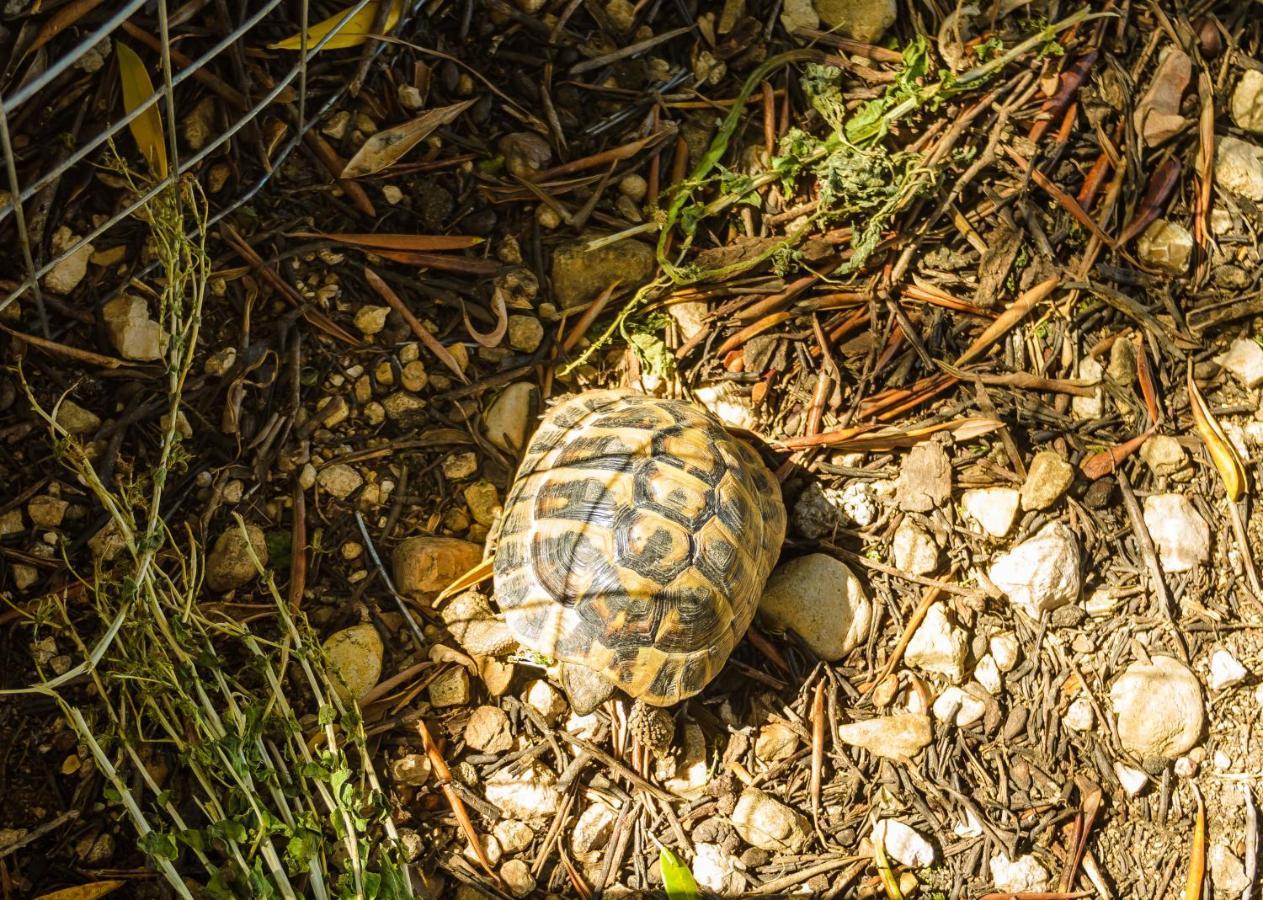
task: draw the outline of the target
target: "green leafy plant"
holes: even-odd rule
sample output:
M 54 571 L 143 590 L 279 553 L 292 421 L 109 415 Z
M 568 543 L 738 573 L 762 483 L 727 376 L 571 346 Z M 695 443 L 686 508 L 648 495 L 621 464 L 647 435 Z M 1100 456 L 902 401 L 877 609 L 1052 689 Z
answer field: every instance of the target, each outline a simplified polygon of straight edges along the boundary
M 61 598 L 42 611 L 40 627 L 54 627 L 76 648 L 80 663 L 25 690 L 53 698 L 107 782 L 106 796 L 132 824 L 140 847 L 179 897 L 406 898 L 412 895 L 382 791 L 375 777 L 358 709 L 340 701 L 325 670 L 319 642 L 299 611 L 291 610 L 248 542 L 244 542 L 265 582 L 274 615 L 256 626 L 239 622 L 201 605 L 202 558 L 191 530 L 175 533 L 167 523 L 163 501 L 168 478 L 186 459 L 177 426 L 184 385 L 195 355 L 211 263 L 205 245 L 208 207 L 195 180 L 157 192 L 140 211 L 162 271 L 153 294 L 166 338 L 164 420 L 155 458 L 109 487 L 99 478 L 92 453 L 57 422 L 56 408 L 45 410 L 26 381 L 27 398 L 52 432 L 59 461 L 89 490 L 109 517 L 94 571 L 80 578 L 90 589 L 98 629 L 89 635 L 82 611 Z M 116 159 L 116 167 L 137 194 L 147 190 L 146 181 Z M 70 690 L 82 678 L 93 688 L 90 694 Z
M 882 97 L 867 102 L 853 115 L 846 119 L 844 129 L 847 140 L 854 144 L 862 144 L 885 136 L 891 122 L 939 94 L 939 86 L 926 86 L 922 82 L 928 71 L 929 49 L 924 35 L 919 35 L 902 51 L 902 67 L 893 83 L 888 86 Z
M 644 370 L 652 375 L 663 378 L 670 377 L 675 372 L 675 359 L 661 336 L 669 322 L 669 317 L 662 313 L 652 313 L 641 318 L 626 320 L 622 333 L 629 345 L 637 355 Z

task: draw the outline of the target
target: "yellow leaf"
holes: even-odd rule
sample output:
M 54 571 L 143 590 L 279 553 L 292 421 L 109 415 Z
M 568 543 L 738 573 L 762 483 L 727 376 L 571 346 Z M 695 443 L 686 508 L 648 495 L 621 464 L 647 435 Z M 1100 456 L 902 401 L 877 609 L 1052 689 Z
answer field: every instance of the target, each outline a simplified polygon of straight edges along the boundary
M 36 900 L 95 900 L 115 891 L 125 883 L 119 880 L 109 880 L 76 886 L 41 895 Z
M 154 177 L 161 180 L 168 175 L 168 164 L 161 116 L 158 106 L 158 101 L 155 96 L 146 109 L 129 123 L 129 128 Z M 154 88 L 144 64 L 134 51 L 125 44 L 116 43 L 117 54 L 124 109 L 125 113 L 130 114 L 143 105 L 154 95 Z
M 1246 470 L 1235 448 L 1223 431 L 1194 382 L 1191 361 L 1187 376 L 1187 389 L 1194 423 L 1211 459 L 1223 480 L 1229 501 L 1235 502 L 1245 493 L 1247 486 Z
M 1205 835 L 1206 829 L 1204 804 L 1201 794 L 1196 785 L 1192 785 L 1197 802 L 1197 809 L 1185 891 L 1184 900 L 1200 900 L 1205 872 Z
M 345 10 L 309 27 L 307 34 L 308 50 L 331 32 L 336 32 L 321 49 L 343 49 L 360 45 L 373 33 L 379 4 L 376 0 L 372 0 L 348 18 Z M 290 50 L 302 50 L 301 33 L 269 45 L 269 49 Z M 393 0 L 385 24 L 384 31 L 390 31 L 399 20 L 403 6 L 403 0 Z

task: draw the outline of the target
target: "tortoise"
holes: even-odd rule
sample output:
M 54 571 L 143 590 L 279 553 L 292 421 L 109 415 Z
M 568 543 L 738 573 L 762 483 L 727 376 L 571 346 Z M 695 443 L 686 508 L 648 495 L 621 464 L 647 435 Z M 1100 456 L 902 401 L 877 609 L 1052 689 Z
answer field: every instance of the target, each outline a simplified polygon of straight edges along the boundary
M 778 482 L 751 445 L 730 433 L 712 413 L 684 401 L 656 398 L 624 390 L 589 390 L 555 406 L 545 414 L 528 446 L 504 505 L 494 563 L 494 593 L 510 630 L 522 645 L 561 662 L 561 680 L 578 712 L 589 712 L 618 689 L 652 707 L 666 707 L 699 693 L 719 672 L 748 627 L 784 539 L 786 515 Z

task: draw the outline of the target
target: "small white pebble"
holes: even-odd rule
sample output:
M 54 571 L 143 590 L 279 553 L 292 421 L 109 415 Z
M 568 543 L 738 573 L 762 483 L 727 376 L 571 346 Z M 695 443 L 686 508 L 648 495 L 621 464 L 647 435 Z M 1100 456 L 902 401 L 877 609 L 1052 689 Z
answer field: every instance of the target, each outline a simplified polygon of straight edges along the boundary
M 1085 733 L 1093 727 L 1095 716 L 1091 705 L 1086 698 L 1081 697 L 1075 699 L 1068 708 L 1063 718 L 1064 725 L 1072 730 Z
M 974 678 L 988 693 L 994 696 L 999 695 L 1003 689 L 1003 683 L 997 660 L 990 654 L 986 654 L 978 662 L 974 670 Z
M 1148 785 L 1149 777 L 1144 771 L 1115 762 L 1114 771 L 1127 795 L 1134 798 Z
M 994 659 L 998 669 L 1002 673 L 1006 673 L 1014 669 L 1020 658 L 1020 646 L 1016 637 L 1012 632 L 1005 632 L 991 637 L 989 641 L 990 654 Z
M 1217 649 L 1212 655 L 1210 661 L 1209 674 L 1207 683 L 1210 688 L 1217 691 L 1236 686 L 1246 679 L 1248 671 L 1230 652 L 1224 649 Z

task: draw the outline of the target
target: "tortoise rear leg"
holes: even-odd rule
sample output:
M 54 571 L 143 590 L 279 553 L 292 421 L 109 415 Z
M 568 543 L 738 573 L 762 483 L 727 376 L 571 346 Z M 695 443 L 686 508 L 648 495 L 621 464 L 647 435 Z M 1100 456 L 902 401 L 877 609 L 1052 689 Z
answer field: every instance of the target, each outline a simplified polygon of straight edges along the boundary
M 560 680 L 573 710 L 580 715 L 586 715 L 594 711 L 606 701 L 613 697 L 617 689 L 612 683 L 592 670 L 580 665 L 562 664 L 560 668 Z

